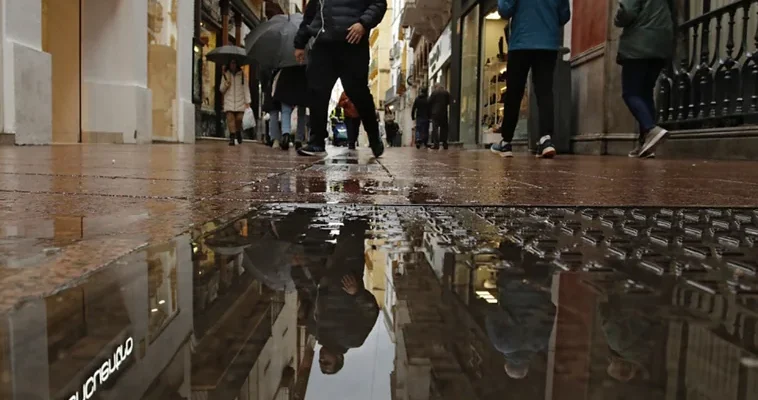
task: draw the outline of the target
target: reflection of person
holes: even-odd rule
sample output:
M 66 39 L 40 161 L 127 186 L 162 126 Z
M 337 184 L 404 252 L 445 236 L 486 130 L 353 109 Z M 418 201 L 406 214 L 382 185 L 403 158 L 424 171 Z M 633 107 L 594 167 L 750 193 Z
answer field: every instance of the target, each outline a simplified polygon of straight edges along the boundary
M 344 366 L 344 355 L 350 349 L 362 346 L 376 322 L 379 312 L 379 308 L 376 299 L 363 285 L 364 256 L 364 233 L 368 228 L 366 221 L 346 221 L 337 240 L 333 253 L 329 258 L 325 271 L 315 271 L 313 276 L 320 276 L 318 285 L 311 297 L 314 302 L 313 311 L 309 313 L 307 326 L 310 333 L 314 335 L 322 347 L 319 354 L 319 364 L 324 374 L 335 374 Z
M 224 110 L 226 114 L 230 140 L 229 145 L 234 146 L 236 140 L 240 145 L 242 142 L 242 122 L 244 111 L 250 108 L 251 96 L 249 88 L 245 81 L 244 73 L 239 67 L 236 61 L 232 60 L 229 64 L 228 68 L 224 67 L 221 85 L 221 92 L 224 97 Z
M 626 302 L 623 295 L 612 295 L 607 301 L 598 304 L 598 309 L 602 330 L 605 335 L 611 354 L 607 371 L 610 376 L 622 382 L 628 382 L 638 376 L 648 380 L 650 373 L 648 367 L 653 361 L 652 359 L 663 324 L 661 318 L 657 316 L 658 305 L 641 306 L 632 301 Z
M 344 91 L 343 91 L 339 99 L 338 105 L 344 110 L 344 119 L 348 134 L 348 146 L 350 150 L 355 150 L 357 145 L 361 122 L 360 116 L 355 106 Z
M 653 95 L 658 76 L 668 60 L 674 55 L 674 21 L 672 16 L 670 0 L 653 0 L 649 1 L 633 0 L 620 0 L 615 19 L 615 25 L 623 29 L 619 42 L 617 61 L 622 67 L 622 97 L 630 111 L 638 122 L 640 128 L 639 143 L 629 156 L 646 158 L 654 156 L 654 149 L 669 132 L 655 124 L 655 107 Z
M 556 151 L 551 141 L 554 124 L 553 74 L 558 57 L 558 51 L 561 46 L 562 27 L 570 20 L 571 14 L 569 0 L 498 0 L 498 11 L 501 17 L 510 20 L 510 27 L 508 65 L 506 72 L 507 87 L 504 98 L 504 111 L 501 129 L 502 141 L 492 145 L 491 150 L 505 157 L 512 157 L 512 139 L 519 120 L 519 112 L 530 71 L 536 94 L 539 112 L 539 131 L 542 135 L 538 144 L 538 157 L 551 158 L 555 156 Z
M 552 302 L 550 293 L 525 282 L 522 275 L 513 275 L 502 273 L 497 280 L 498 292 L 498 310 L 489 314 L 485 322 L 488 335 L 495 348 L 502 353 L 505 359 L 505 370 L 508 376 L 514 379 L 524 379 L 528 373 L 530 364 L 535 355 L 547 350 L 556 315 L 556 307 Z M 549 286 L 553 275 L 548 271 L 546 276 L 538 277 Z
M 386 0 L 319 0 L 308 2 L 303 19 L 294 41 L 295 57 L 301 62 L 305 62 L 305 49 L 310 39 L 315 37 L 308 64 L 312 130 L 309 145 L 299 150 L 299 154 L 309 156 L 325 154 L 325 146 L 329 100 L 335 83 L 340 79 L 346 92 L 358 110 L 369 140 L 374 156 L 379 158 L 383 153 L 384 147 L 379 134 L 379 128 L 374 116 L 375 106 L 373 97 L 368 86 L 368 77 L 370 57 L 369 32 L 381 22 L 386 12 L 387 6 Z

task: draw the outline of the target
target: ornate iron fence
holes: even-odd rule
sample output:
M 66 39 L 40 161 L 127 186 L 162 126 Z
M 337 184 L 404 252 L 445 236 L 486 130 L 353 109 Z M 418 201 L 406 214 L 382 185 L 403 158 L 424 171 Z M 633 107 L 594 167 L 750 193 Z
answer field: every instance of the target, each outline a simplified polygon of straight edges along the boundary
M 758 0 L 714 0 L 720 7 L 712 9 L 711 0 L 684 1 L 684 10 L 679 10 L 685 17 L 678 27 L 678 51 L 674 63 L 660 77 L 657 95 L 658 123 L 670 129 L 696 129 L 726 127 L 758 123 Z

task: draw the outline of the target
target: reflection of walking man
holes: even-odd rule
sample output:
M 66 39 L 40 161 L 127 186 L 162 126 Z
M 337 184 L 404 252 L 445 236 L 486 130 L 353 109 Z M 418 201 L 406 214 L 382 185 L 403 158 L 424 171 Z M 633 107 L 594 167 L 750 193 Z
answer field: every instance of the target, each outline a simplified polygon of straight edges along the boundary
M 301 62 L 305 62 L 305 48 L 310 38 L 315 38 L 310 54 L 308 72 L 311 107 L 311 121 L 312 131 L 309 145 L 299 150 L 299 154 L 309 156 L 325 154 L 325 140 L 327 136 L 327 118 L 329 101 L 334 84 L 340 79 L 347 94 L 356 107 L 368 136 L 371 147 L 375 157 L 381 156 L 385 150 L 379 134 L 379 126 L 375 114 L 374 99 L 368 87 L 368 73 L 370 57 L 369 32 L 381 22 L 387 9 L 387 0 L 311 0 L 306 7 L 303 20 L 295 39 L 295 57 Z
M 518 123 L 520 107 L 525 91 L 528 77 L 531 70 L 539 112 L 539 128 L 542 135 L 539 141 L 538 150 L 538 157 L 549 158 L 555 157 L 556 151 L 550 140 L 554 129 L 553 75 L 561 42 L 562 27 L 571 19 L 569 0 L 498 0 L 498 12 L 503 19 L 510 19 L 510 32 L 508 62 L 506 73 L 507 88 L 504 101 L 504 112 L 501 130 L 502 142 L 492 145 L 491 150 L 505 157 L 512 157 L 512 149 L 511 142 Z

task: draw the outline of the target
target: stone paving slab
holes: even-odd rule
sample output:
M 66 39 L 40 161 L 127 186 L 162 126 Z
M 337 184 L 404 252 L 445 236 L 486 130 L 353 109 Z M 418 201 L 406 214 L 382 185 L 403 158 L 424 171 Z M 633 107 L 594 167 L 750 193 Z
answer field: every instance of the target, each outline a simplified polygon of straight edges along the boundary
M 57 278 L 24 285 L 21 293 L 48 292 L 57 286 L 147 243 L 164 241 L 215 220 L 221 225 L 260 203 L 344 203 L 390 205 L 437 205 L 648 206 L 758 206 L 758 162 L 640 160 L 618 157 L 562 156 L 554 160 L 537 160 L 526 155 L 507 160 L 486 151 L 436 151 L 390 148 L 380 161 L 374 160 L 367 148 L 352 154 L 333 148 L 326 160 L 309 159 L 254 144 L 228 148 L 225 143 L 200 143 L 196 145 L 155 145 L 149 146 L 91 145 L 32 147 L 0 147 L 0 289 L 20 283 L 30 266 L 39 267 L 29 278 L 51 275 Z M 13 275 L 18 279 L 5 282 L 4 278 Z M 96 246 L 110 247 L 105 252 Z

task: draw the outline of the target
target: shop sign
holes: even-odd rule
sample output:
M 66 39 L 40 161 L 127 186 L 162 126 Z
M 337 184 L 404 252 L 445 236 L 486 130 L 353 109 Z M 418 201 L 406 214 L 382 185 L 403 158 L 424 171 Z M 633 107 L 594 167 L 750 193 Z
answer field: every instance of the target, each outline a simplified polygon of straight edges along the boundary
M 122 363 L 127 360 L 133 351 L 134 345 L 134 340 L 130 337 L 126 339 L 125 343 L 117 347 L 115 351 L 110 358 L 105 361 L 83 384 L 80 390 L 70 396 L 68 400 L 87 400 L 93 398 L 98 389 L 111 379 L 119 369 Z
M 444 64 L 448 61 L 451 56 L 452 50 L 451 36 L 452 32 L 450 23 L 442 33 L 430 52 L 429 55 L 429 76 L 433 76 L 436 72 L 440 70 Z

